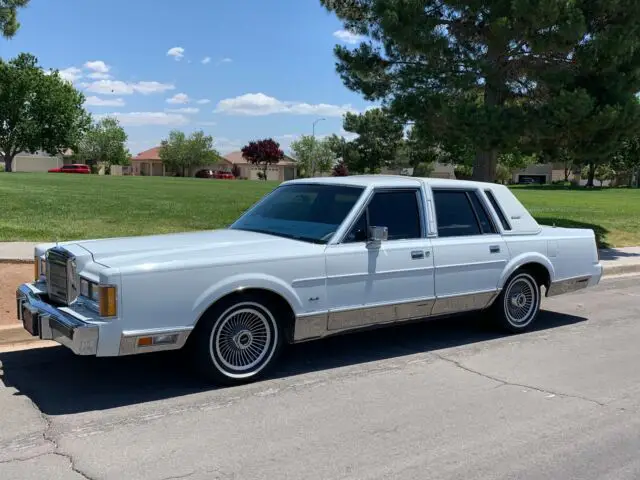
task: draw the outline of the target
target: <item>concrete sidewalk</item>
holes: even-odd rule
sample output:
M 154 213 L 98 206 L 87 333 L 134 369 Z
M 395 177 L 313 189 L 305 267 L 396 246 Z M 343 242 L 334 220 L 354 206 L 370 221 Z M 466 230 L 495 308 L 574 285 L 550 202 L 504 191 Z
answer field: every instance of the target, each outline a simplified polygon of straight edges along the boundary
M 33 262 L 33 256 L 34 248 L 37 243 L 29 242 L 0 242 L 0 262 L 7 263 L 16 263 Z

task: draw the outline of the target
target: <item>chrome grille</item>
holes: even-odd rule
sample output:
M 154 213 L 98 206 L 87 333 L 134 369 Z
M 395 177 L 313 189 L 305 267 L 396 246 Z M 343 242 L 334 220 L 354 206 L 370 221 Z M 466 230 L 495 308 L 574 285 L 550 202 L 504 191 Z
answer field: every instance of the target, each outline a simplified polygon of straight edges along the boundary
M 62 303 L 66 305 L 72 302 L 77 295 L 76 288 L 74 260 L 70 253 L 63 249 L 59 248 L 53 248 L 47 251 L 46 258 L 47 293 L 52 300 Z

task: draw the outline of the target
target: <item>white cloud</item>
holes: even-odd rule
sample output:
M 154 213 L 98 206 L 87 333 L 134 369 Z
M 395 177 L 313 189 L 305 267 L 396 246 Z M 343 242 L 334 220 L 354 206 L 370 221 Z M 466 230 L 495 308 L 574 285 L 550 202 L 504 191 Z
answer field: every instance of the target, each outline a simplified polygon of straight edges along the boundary
M 154 81 L 143 81 L 132 84 L 135 91 L 145 95 L 149 94 L 166 92 L 166 91 L 175 89 L 175 86 L 172 84 L 166 84 Z
M 184 57 L 184 48 L 180 47 L 173 47 L 167 51 L 166 55 L 174 57 L 176 61 L 178 61 Z
M 88 96 L 85 101 L 85 105 L 90 106 L 125 106 L 125 101 L 121 98 L 109 99 L 105 99 L 95 96 Z
M 207 64 L 211 62 L 211 57 L 207 56 L 208 57 L 204 57 L 201 61 L 202 64 Z
M 336 30 L 333 34 L 337 39 L 345 43 L 352 44 L 356 44 L 360 43 L 363 39 L 361 35 L 356 34 L 347 30 Z
M 238 139 L 231 139 L 224 137 L 214 138 L 214 145 L 217 150 L 222 154 L 229 153 L 233 151 L 240 150 L 246 142 Z
M 209 104 L 211 101 L 208 99 L 201 99 L 196 102 L 198 104 L 204 105 L 205 104 Z
M 282 101 L 261 93 L 250 93 L 236 97 L 222 100 L 217 105 L 215 112 L 220 113 L 253 116 L 261 116 L 275 114 L 312 115 L 339 117 L 343 115 L 347 112 L 355 112 L 356 110 L 350 105 L 312 104 L 300 102 Z
M 195 114 L 199 113 L 200 109 L 195 107 L 181 107 L 183 108 L 165 109 L 166 112 L 178 113 L 189 114 Z
M 179 93 L 168 99 L 167 98 L 166 102 L 172 104 L 184 104 L 189 103 L 190 100 L 187 94 L 183 93 Z
M 104 74 L 109 72 L 110 70 L 110 66 L 109 66 L 103 61 L 98 60 L 96 61 L 89 61 L 84 64 L 84 67 L 95 72 Z
M 222 58 L 219 62 L 218 60 L 217 65 L 219 65 L 225 63 L 231 63 L 233 60 L 230 58 L 228 57 L 224 57 L 226 58 Z
M 95 80 L 108 79 L 112 78 L 110 74 L 106 73 L 98 72 L 93 72 L 88 75 L 88 78 L 95 79 Z
M 117 80 L 99 80 L 88 84 L 85 88 L 89 91 L 94 93 L 112 95 L 130 95 L 136 93 L 147 95 L 155 93 L 161 93 L 175 89 L 175 85 L 151 81 L 145 81 L 130 83 Z
M 343 136 L 347 141 L 349 141 L 353 140 L 358 137 L 358 134 L 353 132 L 349 132 L 341 128 L 340 133 L 339 131 L 339 136 Z
M 188 124 L 189 120 L 185 115 L 172 113 L 158 112 L 127 112 L 125 113 L 117 112 L 95 116 L 98 118 L 108 117 L 113 117 L 117 118 L 122 126 L 130 126 L 128 127 L 153 125 L 156 126 L 176 126 Z
M 82 72 L 80 68 L 74 67 L 70 67 L 59 71 L 59 76 L 63 79 L 73 83 L 82 77 Z

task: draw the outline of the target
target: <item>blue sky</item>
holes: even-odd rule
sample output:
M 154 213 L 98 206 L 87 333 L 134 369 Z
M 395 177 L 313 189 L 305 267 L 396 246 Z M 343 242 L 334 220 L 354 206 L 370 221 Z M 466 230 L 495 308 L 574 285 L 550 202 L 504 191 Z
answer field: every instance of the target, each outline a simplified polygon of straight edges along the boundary
M 344 111 L 362 111 L 369 105 L 357 94 L 346 89 L 336 73 L 333 46 L 338 42 L 349 46 L 358 40 L 344 30 L 337 18 L 323 9 L 318 0 L 186 0 L 182 3 L 163 0 L 111 0 L 105 3 L 94 0 L 31 0 L 29 7 L 19 13 L 22 26 L 15 38 L 9 41 L 0 38 L 0 55 L 6 59 L 23 52 L 35 54 L 44 68 L 57 68 L 87 96 L 86 108 L 95 115 L 116 114 L 129 136 L 129 146 L 133 154 L 158 144 L 173 127 L 189 132 L 200 129 L 213 136 L 221 153 L 237 149 L 251 139 L 274 137 L 285 149 L 298 135 L 311 133 L 314 119 L 326 118 L 316 124 L 316 135 L 341 134 Z

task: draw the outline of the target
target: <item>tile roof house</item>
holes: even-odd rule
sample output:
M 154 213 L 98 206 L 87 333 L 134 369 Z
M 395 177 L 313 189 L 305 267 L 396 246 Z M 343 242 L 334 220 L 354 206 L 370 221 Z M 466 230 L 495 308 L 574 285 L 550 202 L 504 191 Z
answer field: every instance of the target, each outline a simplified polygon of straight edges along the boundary
M 152 176 L 164 176 L 166 172 L 165 166 L 160 158 L 159 153 L 160 147 L 155 147 L 140 153 L 131 159 L 131 171 L 133 175 Z
M 226 171 L 231 171 L 235 164 L 238 168 L 240 173 L 239 177 L 254 180 L 259 180 L 258 172 L 262 172 L 262 167 L 251 165 L 242 157 L 241 151 L 234 151 L 220 158 L 217 164 L 194 167 L 188 172 L 189 176 L 194 176 L 197 171 L 201 169 L 208 169 Z M 165 176 L 171 174 L 161 160 L 159 155 L 160 147 L 155 147 L 140 153 L 131 159 L 131 170 L 133 175 L 152 176 Z M 282 181 L 292 179 L 296 177 L 295 159 L 285 155 L 285 158 L 275 165 L 270 166 L 267 170 L 267 179 L 270 180 Z
M 227 166 L 226 170 L 230 170 L 233 165 L 237 165 L 240 171 L 240 177 L 255 180 L 259 179 L 258 173 L 263 171 L 263 167 L 252 165 L 243 158 L 241 151 L 235 151 L 222 156 L 223 160 L 227 162 Z M 285 155 L 283 160 L 275 164 L 268 167 L 267 172 L 267 180 L 284 181 L 296 178 L 296 162 L 292 157 Z

